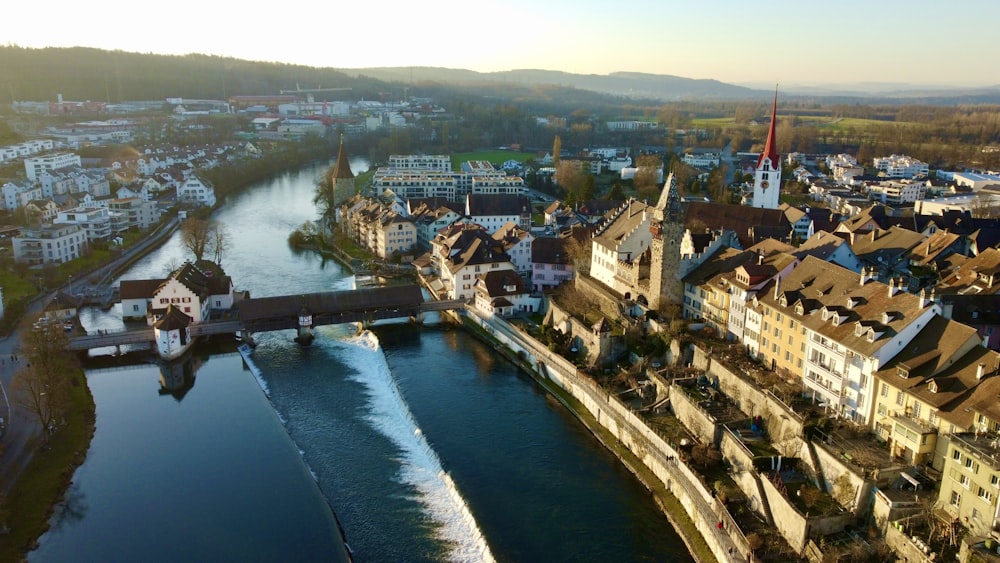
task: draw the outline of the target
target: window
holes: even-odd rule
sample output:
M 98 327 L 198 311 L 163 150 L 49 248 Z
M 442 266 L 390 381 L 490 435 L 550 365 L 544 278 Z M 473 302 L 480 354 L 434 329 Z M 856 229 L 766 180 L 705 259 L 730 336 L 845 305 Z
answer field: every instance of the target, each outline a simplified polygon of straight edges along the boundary
M 914 402 L 912 406 L 912 414 L 913 418 L 919 418 L 921 413 L 922 408 L 921 403 L 917 402 Z
M 992 502 L 992 492 L 982 487 L 978 487 L 978 496 L 982 499 L 988 502 Z
M 881 386 L 880 396 L 885 399 L 888 395 L 888 386 L 887 384 L 883 382 Z
M 899 406 L 903 406 L 904 404 L 904 395 L 902 391 L 897 391 L 896 401 L 896 405 Z
M 956 450 L 953 451 L 952 458 L 954 461 L 958 461 L 961 459 L 961 455 L 960 451 L 956 449 Z
M 990 482 L 993 487 L 1000 488 L 1000 475 L 996 474 L 992 474 L 991 477 Z
M 963 486 L 964 488 L 969 489 L 970 487 L 970 480 L 969 476 L 965 474 L 961 474 L 959 477 L 959 484 Z
M 960 506 L 961 496 L 957 491 L 952 491 L 950 495 L 949 503 L 953 506 L 958 507 Z

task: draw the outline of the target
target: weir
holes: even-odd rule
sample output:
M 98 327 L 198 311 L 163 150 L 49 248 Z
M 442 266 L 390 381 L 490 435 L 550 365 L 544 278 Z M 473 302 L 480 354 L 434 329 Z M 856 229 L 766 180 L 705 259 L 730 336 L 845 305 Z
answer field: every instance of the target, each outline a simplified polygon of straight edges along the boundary
M 356 323 L 369 326 L 376 321 L 397 318 L 409 318 L 416 322 L 422 319 L 424 311 L 439 311 L 460 308 L 465 305 L 465 300 L 439 301 L 425 301 L 419 285 L 395 286 L 245 299 L 240 302 L 222 318 L 190 324 L 189 330 L 192 337 L 222 334 L 238 334 L 247 342 L 252 342 L 253 333 L 292 329 L 297 330 L 296 342 L 307 346 L 314 340 L 313 329 L 318 326 L 333 324 Z M 107 332 L 70 337 L 68 349 L 78 351 L 104 347 L 153 342 L 156 336 L 152 328 L 144 327 L 139 329 Z

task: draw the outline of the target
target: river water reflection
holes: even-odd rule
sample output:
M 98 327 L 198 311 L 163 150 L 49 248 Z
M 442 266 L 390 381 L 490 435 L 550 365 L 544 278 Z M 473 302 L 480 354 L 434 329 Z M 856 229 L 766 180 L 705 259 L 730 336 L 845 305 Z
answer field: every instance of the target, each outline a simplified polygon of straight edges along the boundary
M 89 456 L 76 475 L 67 508 L 59 514 L 31 560 L 326 560 L 336 549 L 334 509 L 358 561 L 691 561 L 686 549 L 642 487 L 578 422 L 522 373 L 462 331 L 446 328 L 389 327 L 360 337 L 348 326 L 322 327 L 312 348 L 294 345 L 291 332 L 260 333 L 253 360 L 263 375 L 258 383 L 229 343 L 195 348 L 196 364 L 162 377 L 156 364 L 87 371 L 98 408 L 97 430 Z M 285 240 L 292 229 L 315 215 L 311 200 L 314 180 L 325 170 L 323 164 L 276 177 L 229 199 L 214 217 L 228 228 L 234 245 L 222 262 L 238 287 L 256 296 L 348 289 L 353 280 L 335 263 L 290 251 Z M 130 279 L 159 277 L 184 258 L 176 237 L 125 274 Z M 82 319 L 91 328 L 121 326 L 113 312 L 86 311 Z M 366 164 L 354 159 L 355 173 Z

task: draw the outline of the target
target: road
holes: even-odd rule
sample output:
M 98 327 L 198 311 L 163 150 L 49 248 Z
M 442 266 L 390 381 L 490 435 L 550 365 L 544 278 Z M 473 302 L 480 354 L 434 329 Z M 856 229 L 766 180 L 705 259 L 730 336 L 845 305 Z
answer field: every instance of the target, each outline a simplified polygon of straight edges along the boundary
M 6 427 L 0 440 L 0 492 L 7 493 L 30 461 L 42 438 L 42 427 L 30 411 L 19 407 L 17 399 L 11 394 L 11 386 L 14 374 L 25 362 L 20 356 L 15 364 L 11 356 L 20 353 L 19 331 L 16 327 L 9 336 L 0 340 L 0 416 L 5 418 Z M 72 290 L 77 294 L 84 293 L 84 279 L 98 279 L 107 284 L 115 271 L 129 261 L 150 251 L 168 238 L 178 226 L 178 220 L 174 217 L 149 236 L 125 251 L 120 257 L 73 282 Z M 49 302 L 55 294 L 54 290 L 31 302 L 26 308 L 25 317 L 34 319 L 41 313 L 44 304 Z M 68 292 L 69 284 L 57 289 Z

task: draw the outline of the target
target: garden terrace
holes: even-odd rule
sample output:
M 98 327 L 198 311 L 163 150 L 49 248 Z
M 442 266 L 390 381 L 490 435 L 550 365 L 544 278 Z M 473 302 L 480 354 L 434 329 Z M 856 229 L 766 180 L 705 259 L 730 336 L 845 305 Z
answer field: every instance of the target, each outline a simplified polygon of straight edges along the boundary
M 881 471 L 891 468 L 905 466 L 892 459 L 886 446 L 867 430 L 844 421 L 834 421 L 824 417 L 819 423 L 808 431 L 815 446 L 820 447 L 854 467 L 863 475 L 871 475 L 875 469 Z

